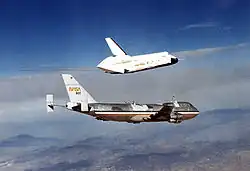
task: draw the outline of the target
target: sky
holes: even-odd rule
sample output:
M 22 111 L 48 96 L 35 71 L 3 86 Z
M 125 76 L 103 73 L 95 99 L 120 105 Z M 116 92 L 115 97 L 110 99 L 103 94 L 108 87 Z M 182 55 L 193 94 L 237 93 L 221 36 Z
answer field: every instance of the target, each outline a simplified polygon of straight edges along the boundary
M 139 103 L 162 103 L 170 100 L 174 94 L 178 100 L 191 102 L 200 112 L 199 119 L 203 118 L 204 112 L 216 109 L 225 109 L 232 108 L 241 109 L 250 108 L 249 104 L 250 98 L 250 63 L 232 62 L 222 68 L 214 66 L 213 62 L 206 63 L 207 67 L 190 67 L 187 63 L 191 60 L 187 59 L 178 65 L 134 74 L 120 76 L 118 75 L 111 75 L 100 72 L 83 72 L 75 71 L 70 72 L 91 95 L 99 102 L 114 102 L 135 101 Z M 68 100 L 68 98 L 64 84 L 59 72 L 45 73 L 0 78 L 0 140 L 18 134 L 30 134 L 35 136 L 52 137 L 56 137 L 71 140 L 80 139 L 100 135 L 119 135 L 127 130 L 134 129 L 133 134 L 134 135 L 143 130 L 147 132 L 156 128 L 171 129 L 176 125 L 163 123 L 135 125 L 126 123 L 108 122 L 102 122 L 91 117 L 62 109 L 56 108 L 55 113 L 46 113 L 45 95 L 53 92 L 56 104 L 65 104 Z M 178 55 L 193 56 L 192 60 L 197 59 L 201 62 L 212 56 L 214 59 L 222 57 L 226 54 L 230 58 L 236 56 L 243 59 L 245 55 L 250 56 L 250 44 L 230 47 L 203 49 L 178 52 Z M 196 124 L 195 119 L 182 124 L 192 125 Z M 216 119 L 215 114 L 212 119 Z
M 94 67 L 103 59 L 111 54 L 104 40 L 105 37 L 113 37 L 130 55 L 137 54 L 164 51 L 174 52 L 188 50 L 226 46 L 249 42 L 250 38 L 249 30 L 250 10 L 250 2 L 246 0 L 206 0 L 202 1 L 198 0 L 174 0 L 170 1 L 158 0 L 147 0 L 143 1 L 131 0 L 123 0 L 117 1 L 113 0 L 103 1 L 96 0 L 86 1 L 74 0 L 70 1 L 64 0 L 25 0 L 21 1 L 17 0 L 4 0 L 0 2 L 1 27 L 0 30 L 0 37 L 1 75 L 20 75 L 19 69 L 23 67 L 34 67 L 48 65 L 56 66 L 85 67 Z
M 215 109 L 228 108 L 248 108 L 250 99 L 250 73 L 249 67 L 250 45 L 250 33 L 249 29 L 250 13 L 250 1 L 219 0 L 201 1 L 192 0 L 188 1 L 180 0 L 168 1 L 152 0 L 138 1 L 133 0 L 107 1 L 63 1 L 44 0 L 28 1 L 7 0 L 0 2 L 1 25 L 0 30 L 0 54 L 1 58 L 0 67 L 0 139 L 20 133 L 27 133 L 40 136 L 54 136 L 76 138 L 99 134 L 119 133 L 119 131 L 135 127 L 124 123 L 109 123 L 97 121 L 90 117 L 77 115 L 60 109 L 53 114 L 46 114 L 45 97 L 46 93 L 53 93 L 57 101 L 64 103 L 68 98 L 59 72 L 47 73 L 32 73 L 18 71 L 22 67 L 37 67 L 45 65 L 71 67 L 94 67 L 103 59 L 111 54 L 103 38 L 108 36 L 112 37 L 130 54 L 157 52 L 166 50 L 183 59 L 177 65 L 129 75 L 118 76 L 110 75 L 100 72 L 71 72 L 79 81 L 93 96 L 96 100 L 104 102 L 121 102 L 134 100 L 141 103 L 159 103 L 171 100 L 173 94 L 180 100 L 189 101 L 202 112 Z M 81 130 L 76 135 L 75 130 Z M 164 125 L 171 127 L 168 123 Z

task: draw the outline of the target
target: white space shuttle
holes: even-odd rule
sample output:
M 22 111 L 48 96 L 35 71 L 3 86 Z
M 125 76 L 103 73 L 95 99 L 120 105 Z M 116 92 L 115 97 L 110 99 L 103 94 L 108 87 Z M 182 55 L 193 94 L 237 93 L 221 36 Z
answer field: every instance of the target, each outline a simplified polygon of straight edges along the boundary
M 178 62 L 178 58 L 168 53 L 167 51 L 155 53 L 132 56 L 126 53 L 111 37 L 105 38 L 105 39 L 113 55 L 106 58 L 97 65 L 97 69 L 98 68 L 102 70 L 106 73 L 115 74 L 124 74 L 137 72 L 145 70 L 148 70 L 156 68 L 163 67 L 176 64 Z

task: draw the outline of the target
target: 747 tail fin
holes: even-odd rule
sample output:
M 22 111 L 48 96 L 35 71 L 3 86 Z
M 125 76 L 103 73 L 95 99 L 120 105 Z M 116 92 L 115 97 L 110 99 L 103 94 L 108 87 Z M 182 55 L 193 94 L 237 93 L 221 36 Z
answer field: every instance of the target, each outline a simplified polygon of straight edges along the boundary
M 84 89 L 72 75 L 68 74 L 62 74 L 63 81 L 64 81 L 69 98 L 71 102 L 80 102 L 87 101 L 87 103 L 94 103 L 96 102 L 92 96 Z
M 106 38 L 105 39 L 111 51 L 114 56 L 120 56 L 127 55 L 127 53 L 115 42 L 112 38 L 108 37 Z

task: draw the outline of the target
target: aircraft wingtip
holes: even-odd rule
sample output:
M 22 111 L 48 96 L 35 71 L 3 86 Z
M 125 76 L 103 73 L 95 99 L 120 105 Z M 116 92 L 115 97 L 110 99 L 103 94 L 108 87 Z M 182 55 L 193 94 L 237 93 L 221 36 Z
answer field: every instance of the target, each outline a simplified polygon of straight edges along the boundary
M 68 74 L 61 74 L 61 76 L 65 78 L 68 77 L 72 77 L 72 75 Z

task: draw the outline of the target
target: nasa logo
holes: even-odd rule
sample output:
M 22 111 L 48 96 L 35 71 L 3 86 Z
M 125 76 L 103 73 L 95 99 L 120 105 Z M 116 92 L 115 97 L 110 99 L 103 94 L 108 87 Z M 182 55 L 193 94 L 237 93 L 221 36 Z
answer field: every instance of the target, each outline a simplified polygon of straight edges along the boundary
M 72 92 L 76 92 L 76 94 L 81 94 L 81 90 L 80 87 L 69 87 L 69 91 Z

